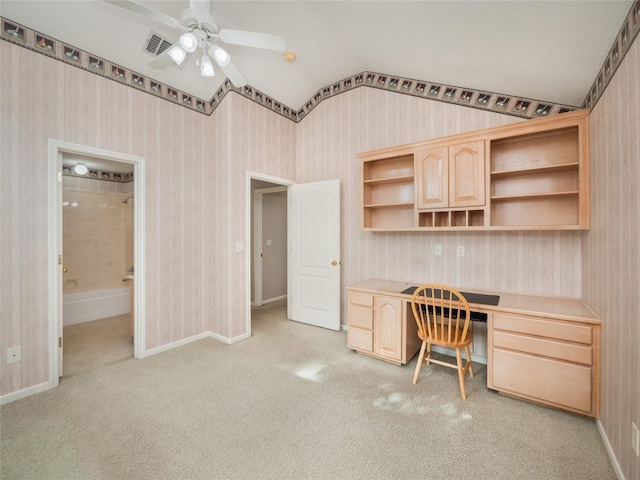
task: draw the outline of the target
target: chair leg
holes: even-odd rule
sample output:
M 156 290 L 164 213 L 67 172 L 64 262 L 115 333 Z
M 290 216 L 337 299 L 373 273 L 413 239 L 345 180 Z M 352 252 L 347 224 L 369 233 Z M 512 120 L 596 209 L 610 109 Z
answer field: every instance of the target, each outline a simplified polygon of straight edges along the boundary
M 430 366 L 431 348 L 432 347 L 431 343 L 428 343 L 427 346 L 425 360 L 428 366 L 429 364 Z
M 466 346 L 465 349 L 467 359 L 469 374 L 470 378 L 474 376 L 472 362 L 471 357 L 470 350 L 469 346 Z
M 421 347 L 416 367 L 413 379 L 414 386 L 417 382 L 420 370 L 424 361 L 426 346 L 427 348 L 427 343 L 423 340 Z
M 456 348 L 457 367 L 458 371 L 459 380 L 462 399 L 465 400 L 467 399 L 465 385 L 465 370 L 462 363 L 461 352 L 460 348 Z

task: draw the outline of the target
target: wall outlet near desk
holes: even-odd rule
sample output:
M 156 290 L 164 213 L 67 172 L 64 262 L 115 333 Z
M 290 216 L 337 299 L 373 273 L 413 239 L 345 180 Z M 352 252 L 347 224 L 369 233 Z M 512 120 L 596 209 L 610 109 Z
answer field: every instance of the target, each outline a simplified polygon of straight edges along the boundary
M 434 255 L 439 256 L 443 255 L 442 254 L 442 245 L 436 243 L 434 251 Z
M 640 457 L 640 432 L 637 426 L 632 421 L 632 448 L 634 451 L 636 455 Z
M 457 257 L 464 257 L 465 255 L 465 247 L 463 246 L 457 246 Z
M 7 349 L 7 364 L 15 363 L 21 361 L 21 347 L 19 346 L 15 346 L 17 347 L 12 347 Z

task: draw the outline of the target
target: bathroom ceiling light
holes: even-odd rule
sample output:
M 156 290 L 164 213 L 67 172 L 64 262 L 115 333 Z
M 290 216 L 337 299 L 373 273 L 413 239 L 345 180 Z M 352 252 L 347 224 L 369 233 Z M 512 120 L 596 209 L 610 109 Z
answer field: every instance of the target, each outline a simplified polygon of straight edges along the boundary
M 88 172 L 88 168 L 83 164 L 78 164 L 74 166 L 74 172 L 79 175 L 86 175 Z

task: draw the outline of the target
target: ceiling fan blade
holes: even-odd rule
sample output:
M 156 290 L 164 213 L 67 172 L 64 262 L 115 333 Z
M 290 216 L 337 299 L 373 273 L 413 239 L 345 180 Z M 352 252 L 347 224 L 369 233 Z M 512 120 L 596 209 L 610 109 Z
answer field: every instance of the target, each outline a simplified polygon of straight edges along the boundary
M 232 62 L 228 62 L 230 63 L 225 66 L 221 68 L 226 76 L 231 81 L 234 86 L 239 88 L 244 86 L 248 83 L 246 79 L 238 69 Z
M 190 7 L 191 13 L 195 19 L 202 23 L 206 23 L 208 21 L 210 13 L 210 0 L 189 0 Z
M 131 0 L 102 0 L 105 2 L 129 10 L 153 20 L 174 27 L 181 27 L 180 23 L 175 19 L 167 15 L 135 2 Z
M 247 31 L 233 30 L 226 30 L 224 29 L 219 32 L 219 37 L 226 43 L 265 49 L 283 52 L 286 48 L 286 42 L 284 37 L 280 35 L 271 34 Z

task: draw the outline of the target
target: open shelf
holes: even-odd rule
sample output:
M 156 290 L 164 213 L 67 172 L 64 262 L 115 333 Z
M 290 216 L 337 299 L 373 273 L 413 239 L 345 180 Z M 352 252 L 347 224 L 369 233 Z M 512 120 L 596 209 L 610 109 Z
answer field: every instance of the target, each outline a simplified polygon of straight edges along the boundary
M 570 227 L 579 227 L 579 196 L 575 195 L 545 196 L 530 196 L 519 198 L 512 198 L 507 201 L 492 201 L 491 210 L 491 226 L 504 226 L 557 227 L 561 226 Z
M 415 227 L 416 219 L 414 204 L 400 204 L 396 205 L 374 206 L 365 206 L 363 214 L 363 229 L 410 229 Z
M 370 183 L 385 182 L 389 181 L 394 182 L 403 179 L 413 181 L 414 173 L 414 163 L 413 154 L 366 162 L 363 166 L 363 179 L 364 183 Z
M 365 180 L 364 183 L 366 185 L 374 185 L 393 184 L 413 182 L 415 177 L 412 175 L 410 176 L 401 176 L 375 179 L 371 180 Z
M 566 170 L 576 170 L 580 165 L 576 162 L 572 162 L 570 163 L 566 163 L 554 165 L 548 165 L 508 170 L 499 170 L 491 172 L 492 177 L 513 176 L 519 176 L 524 174 L 547 173 L 551 173 Z

